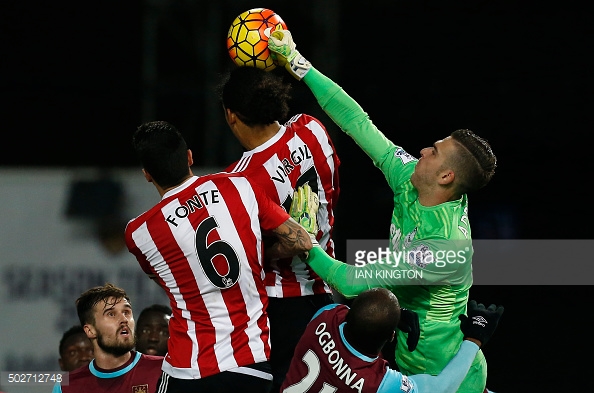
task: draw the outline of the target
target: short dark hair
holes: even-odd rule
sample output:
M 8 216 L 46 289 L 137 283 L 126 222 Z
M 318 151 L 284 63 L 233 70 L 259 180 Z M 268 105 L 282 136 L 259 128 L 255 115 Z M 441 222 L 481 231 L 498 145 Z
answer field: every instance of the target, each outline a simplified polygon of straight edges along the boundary
M 165 121 L 154 121 L 141 124 L 136 130 L 133 136 L 132 145 L 143 167 L 162 188 L 167 188 L 175 186 L 180 183 L 188 175 L 190 170 L 188 165 L 187 154 L 188 147 L 185 140 L 182 135 L 175 126 Z
M 137 318 L 137 321 L 141 319 L 146 313 L 151 312 L 156 312 L 161 313 L 165 315 L 171 316 L 172 312 L 172 310 L 169 306 L 161 304 L 154 304 L 152 305 L 147 307 L 143 309 Z
M 93 287 L 82 293 L 76 301 L 77 313 L 81 326 L 83 326 L 87 323 L 93 323 L 95 322 L 93 310 L 94 306 L 103 301 L 107 304 L 108 299 L 114 297 L 116 302 L 120 301 L 122 299 L 126 299 L 131 304 L 130 299 L 124 290 L 109 283 L 104 284 L 106 285 Z
M 224 107 L 229 109 L 235 113 L 241 121 L 250 126 L 271 124 L 276 121 L 285 122 L 288 118 L 292 86 L 280 76 L 270 71 L 265 71 L 255 67 L 243 66 L 236 67 L 224 74 L 221 81 L 217 87 L 219 97 Z
M 458 180 L 458 192 L 462 194 L 482 188 L 490 181 L 494 174 L 497 164 L 497 160 L 487 140 L 480 137 L 470 130 L 466 129 L 459 129 L 451 133 L 451 137 L 463 148 L 458 149 L 458 154 L 451 158 L 451 164 Z
M 86 338 L 86 334 L 83 327 L 80 325 L 74 325 L 71 327 L 63 333 L 62 337 L 59 343 L 59 351 L 60 357 L 65 348 L 65 344 L 68 339 L 73 336 L 79 334 L 83 334 Z
M 398 325 L 400 320 L 400 306 L 397 297 L 390 291 L 384 288 L 372 288 L 361 293 L 354 299 L 346 316 L 345 321 L 352 336 L 355 337 L 359 346 L 371 352 L 381 347 L 386 341 L 390 340 Z

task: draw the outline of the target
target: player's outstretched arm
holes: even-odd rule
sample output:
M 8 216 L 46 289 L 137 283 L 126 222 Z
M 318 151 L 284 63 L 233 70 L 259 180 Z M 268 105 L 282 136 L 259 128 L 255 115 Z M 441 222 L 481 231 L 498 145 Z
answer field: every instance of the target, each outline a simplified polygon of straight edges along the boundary
M 503 306 L 497 306 L 492 304 L 487 308 L 483 305 L 471 300 L 468 305 L 468 315 L 460 315 L 461 324 L 460 327 L 464 335 L 464 340 L 458 352 L 441 372 L 436 376 L 424 374 L 416 375 L 409 377 L 417 387 L 419 393 L 423 393 L 427 392 L 438 393 L 454 392 L 458 389 L 466 375 L 480 347 L 484 346 L 494 332 L 504 311 Z
M 290 31 L 286 30 L 278 30 L 271 33 L 268 44 L 277 64 L 286 68 L 296 79 L 304 81 L 313 93 L 321 107 L 335 123 L 359 145 L 372 159 L 377 166 L 380 161 L 394 149 L 394 144 L 386 138 L 382 132 L 378 130 L 362 107 L 343 90 L 340 86 L 313 67 L 297 50 Z
M 304 260 L 318 275 L 334 289 L 348 299 L 355 297 L 362 292 L 369 289 L 378 287 L 390 289 L 403 285 L 409 285 L 414 284 L 409 276 L 404 272 L 400 274 L 396 271 L 407 270 L 402 268 L 403 263 L 399 266 L 378 263 L 359 266 L 351 265 L 333 258 L 320 248 L 314 245 Z

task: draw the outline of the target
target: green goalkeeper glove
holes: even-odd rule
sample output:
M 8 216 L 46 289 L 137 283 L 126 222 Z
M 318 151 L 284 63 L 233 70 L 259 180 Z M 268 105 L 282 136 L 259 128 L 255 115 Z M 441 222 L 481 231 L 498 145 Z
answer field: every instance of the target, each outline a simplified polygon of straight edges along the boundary
M 315 237 L 318 231 L 317 218 L 316 218 L 319 206 L 319 199 L 316 193 L 313 192 L 310 186 L 306 183 L 305 185 L 301 186 L 295 190 L 289 213 L 291 217 L 301 225 L 302 225 L 307 232 Z
M 287 30 L 275 30 L 270 35 L 268 42 L 268 48 L 270 49 L 272 57 L 275 63 L 280 66 L 284 66 L 297 80 L 301 80 L 311 68 L 311 63 L 304 58 L 296 49 L 296 45 L 293 40 L 291 33 Z

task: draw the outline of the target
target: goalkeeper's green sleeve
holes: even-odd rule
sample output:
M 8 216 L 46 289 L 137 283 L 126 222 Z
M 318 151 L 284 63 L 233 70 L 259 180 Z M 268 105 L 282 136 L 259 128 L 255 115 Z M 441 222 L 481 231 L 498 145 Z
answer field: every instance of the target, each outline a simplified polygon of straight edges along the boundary
M 371 288 L 382 285 L 374 280 L 370 281 L 357 277 L 356 272 L 359 268 L 337 260 L 328 255 L 321 247 L 317 246 L 309 250 L 309 255 L 306 262 L 317 274 L 333 288 L 343 295 L 346 299 L 355 297 L 360 293 Z
M 378 162 L 382 161 L 386 154 L 393 152 L 394 147 L 394 143 L 387 139 L 385 135 L 377 128 L 363 108 L 337 84 L 314 67 L 311 67 L 310 71 L 306 74 L 303 80 L 313 93 L 319 104 L 325 112 L 340 128 L 344 132 L 351 137 L 374 162 L 378 167 Z
M 320 247 L 313 247 L 309 252 L 306 262 L 325 282 L 340 293 L 347 298 L 356 296 L 356 295 L 366 289 L 355 290 L 349 285 L 346 282 L 349 275 L 348 271 L 350 266 L 331 257 Z
M 374 263 L 368 263 L 358 266 L 351 265 L 332 258 L 318 246 L 311 249 L 305 262 L 326 282 L 333 288 L 347 298 L 351 298 L 368 289 L 379 287 L 391 290 L 396 287 L 404 285 L 421 285 L 433 282 L 447 282 L 448 275 L 443 276 L 427 272 L 425 279 L 422 275 L 411 274 L 410 266 L 406 263 L 395 264 L 384 261 L 378 261 Z

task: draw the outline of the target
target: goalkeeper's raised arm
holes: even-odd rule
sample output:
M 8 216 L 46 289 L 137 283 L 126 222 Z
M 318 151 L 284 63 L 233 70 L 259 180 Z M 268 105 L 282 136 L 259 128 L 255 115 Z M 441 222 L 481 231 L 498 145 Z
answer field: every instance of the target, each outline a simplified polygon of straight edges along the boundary
M 353 99 L 337 84 L 312 66 L 297 50 L 290 31 L 286 30 L 278 30 L 272 32 L 268 42 L 268 46 L 277 65 L 284 67 L 290 74 L 298 80 L 303 80 L 311 90 L 321 107 L 334 122 L 347 134 L 371 157 L 378 167 L 381 159 L 395 149 L 394 143 L 387 139 L 381 131 L 373 124 L 368 115 L 357 102 Z
M 351 266 L 327 259 L 314 246 L 307 261 L 312 269 L 345 296 L 352 295 L 373 286 L 388 287 L 399 296 L 404 306 L 418 313 L 422 334 L 415 352 L 406 351 L 404 333 L 398 332 L 396 359 L 399 368 L 409 374 L 424 372 L 437 376 L 455 355 L 462 339 L 454 320 L 463 312 L 472 282 L 472 239 L 468 211 L 468 194 L 487 185 L 494 174 L 497 160 L 487 140 L 467 129 L 458 129 L 443 138 L 429 144 L 419 152 L 418 159 L 387 139 L 372 122 L 366 112 L 338 85 L 315 69 L 297 50 L 290 33 L 284 29 L 272 33 L 268 45 L 279 65 L 284 66 L 294 77 L 305 82 L 329 117 L 365 151 L 384 175 L 394 194 L 394 207 L 391 213 L 389 235 L 390 251 L 414 252 L 415 257 L 406 259 L 409 263 L 389 266 L 377 263 L 360 267 Z M 487 368 L 484 355 L 479 351 L 458 393 L 472 393 L 485 391 Z M 432 263 L 423 256 L 438 255 L 440 251 L 454 251 L 455 263 Z M 403 271 L 405 267 L 408 271 L 423 272 L 423 281 L 417 283 Z

